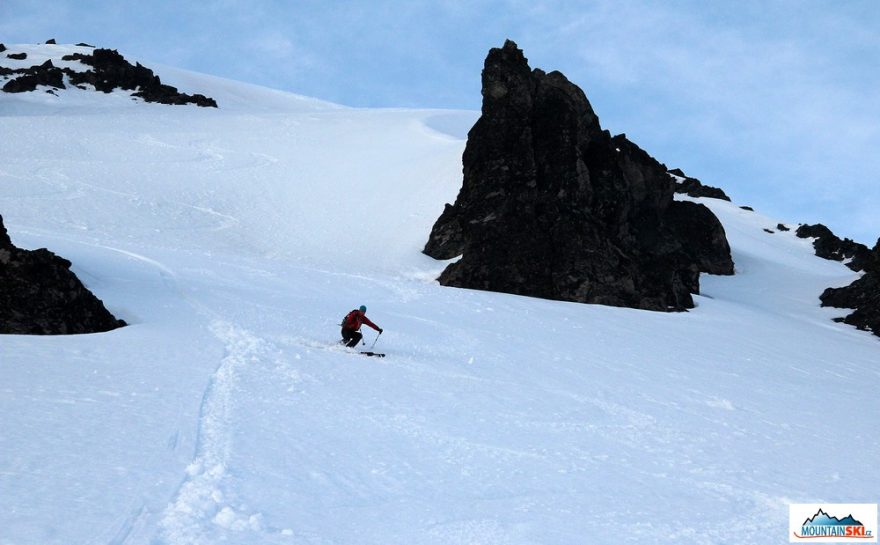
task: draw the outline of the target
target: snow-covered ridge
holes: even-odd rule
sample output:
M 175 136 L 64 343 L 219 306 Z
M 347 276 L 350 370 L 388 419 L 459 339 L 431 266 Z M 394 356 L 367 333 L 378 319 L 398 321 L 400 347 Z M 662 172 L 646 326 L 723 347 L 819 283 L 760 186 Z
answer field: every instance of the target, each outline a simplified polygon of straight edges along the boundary
M 221 109 L 171 108 L 72 89 L 62 94 L 0 95 L 0 140 L 0 211 L 17 246 L 50 248 L 71 260 L 79 277 L 131 326 L 106 334 L 62 338 L 4 337 L 0 346 L 0 544 L 386 543 L 728 543 L 773 544 L 786 540 L 789 502 L 873 502 L 880 482 L 875 466 L 880 453 L 870 416 L 878 412 L 880 344 L 873 336 L 830 320 L 844 311 L 819 308 L 818 295 L 829 285 L 845 285 L 857 276 L 842 264 L 815 257 L 810 241 L 771 229 L 782 221 L 715 199 L 701 199 L 724 224 L 737 268 L 735 277 L 703 276 L 695 310 L 670 315 L 439 287 L 433 280 L 443 265 L 420 254 L 432 223 L 460 188 L 463 139 L 454 137 L 476 112 L 353 109 L 161 66 L 162 81 L 217 98 Z M 389 357 L 375 361 L 333 347 L 342 315 L 362 303 L 384 331 L 377 344 Z
M 50 44 L 4 44 L 6 49 L 0 52 L 0 89 L 21 76 L 24 71 L 36 69 L 47 62 L 62 71 L 58 78 L 65 88 L 40 83 L 34 91 L 15 94 L 0 92 L 0 115 L 9 114 L 78 112 L 93 110 L 103 111 L 109 108 L 142 108 L 146 105 L 143 99 L 133 95 L 134 90 L 117 89 L 109 93 L 95 93 L 95 86 L 86 82 L 71 83 L 71 73 L 85 74 L 94 68 L 73 57 L 93 55 L 96 48 L 84 45 Z M 179 88 L 181 92 L 205 93 L 214 98 L 226 109 L 268 109 L 272 110 L 339 109 L 338 105 L 297 95 L 174 68 L 132 58 L 126 55 L 126 60 L 133 64 L 142 64 L 153 69 L 164 84 Z M 23 54 L 25 59 L 12 58 Z

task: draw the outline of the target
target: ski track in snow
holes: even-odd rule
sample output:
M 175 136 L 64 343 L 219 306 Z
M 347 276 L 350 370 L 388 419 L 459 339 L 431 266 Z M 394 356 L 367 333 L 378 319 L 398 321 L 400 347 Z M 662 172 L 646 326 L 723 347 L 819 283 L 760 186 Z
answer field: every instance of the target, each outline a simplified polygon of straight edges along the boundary
M 225 531 L 240 532 L 244 531 L 259 532 L 263 529 L 262 514 L 248 512 L 247 507 L 238 503 L 234 489 L 229 485 L 228 460 L 233 447 L 232 424 L 238 390 L 239 375 L 271 354 L 271 346 L 257 336 L 226 322 L 215 320 L 210 327 L 211 331 L 226 347 L 227 352 L 213 376 L 203 396 L 199 418 L 197 449 L 195 458 L 187 468 L 185 477 L 171 504 L 165 511 L 159 524 L 162 541 L 171 545 L 206 545 L 216 543 Z
M 184 212 L 193 211 L 217 221 L 213 224 L 209 223 L 199 228 L 209 231 L 220 231 L 237 226 L 241 223 L 236 217 L 218 212 L 213 209 L 167 198 L 153 201 L 145 201 L 142 196 L 134 192 L 121 191 L 103 187 L 77 179 L 72 179 L 57 168 L 42 168 L 34 172 L 34 176 L 39 181 L 54 189 L 50 194 L 57 195 L 63 195 L 63 200 L 72 200 L 84 198 L 92 192 L 98 192 L 122 199 L 121 206 L 129 206 L 155 208 L 170 206 Z M 210 155 L 210 148 L 206 148 L 199 153 L 209 154 L 211 160 L 219 163 L 216 170 L 230 170 L 238 168 L 260 168 L 278 161 L 269 156 L 264 156 L 262 160 L 254 162 L 245 166 L 224 166 L 224 156 L 219 154 Z M 23 197 L 30 198 L 45 198 L 47 194 L 37 194 L 29 193 Z M 191 219 L 184 228 L 191 230 L 194 226 Z M 199 225 L 200 221 L 194 224 Z

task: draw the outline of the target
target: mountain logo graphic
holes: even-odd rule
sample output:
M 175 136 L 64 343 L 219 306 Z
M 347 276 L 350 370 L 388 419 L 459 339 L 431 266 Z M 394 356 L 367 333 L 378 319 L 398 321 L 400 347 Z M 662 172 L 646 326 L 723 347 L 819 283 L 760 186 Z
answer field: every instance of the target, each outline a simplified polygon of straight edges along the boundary
M 805 526 L 812 525 L 810 526 L 833 525 L 844 526 L 849 525 L 864 526 L 860 521 L 855 520 L 851 514 L 842 519 L 830 516 L 821 509 L 819 509 L 816 514 L 812 517 L 804 521 L 803 525 Z
M 847 542 L 855 540 L 859 542 L 876 543 L 877 509 L 876 504 L 829 504 L 823 505 L 801 504 L 791 504 L 790 509 L 790 524 L 792 532 L 790 541 L 810 540 L 810 542 Z M 808 508 L 809 515 L 803 518 L 804 508 Z

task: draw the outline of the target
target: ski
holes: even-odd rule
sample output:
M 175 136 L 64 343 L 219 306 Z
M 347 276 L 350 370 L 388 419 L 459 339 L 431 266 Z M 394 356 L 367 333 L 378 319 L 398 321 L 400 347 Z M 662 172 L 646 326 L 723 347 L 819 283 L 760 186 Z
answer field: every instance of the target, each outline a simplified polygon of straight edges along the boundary
M 385 353 L 378 353 L 370 351 L 361 351 L 360 354 L 363 355 L 375 357 L 385 357 Z

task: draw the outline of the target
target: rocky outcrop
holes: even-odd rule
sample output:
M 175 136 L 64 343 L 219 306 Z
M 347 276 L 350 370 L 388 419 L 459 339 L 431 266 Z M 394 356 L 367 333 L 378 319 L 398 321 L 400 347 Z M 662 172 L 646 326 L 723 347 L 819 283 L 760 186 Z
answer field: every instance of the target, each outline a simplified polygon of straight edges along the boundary
M 863 271 L 870 260 L 870 250 L 864 245 L 847 238 L 841 240 L 827 227 L 821 224 L 799 226 L 795 233 L 800 238 L 815 238 L 813 244 L 816 255 L 825 259 L 839 261 L 849 260 L 845 265 L 855 271 Z
M 24 60 L 27 58 L 27 54 L 23 52 L 19 53 L 13 53 L 7 54 L 7 58 L 9 58 L 15 60 Z
M 822 306 L 849 309 L 855 309 L 852 313 L 836 320 L 855 326 L 860 329 L 870 331 L 880 337 L 880 238 L 872 251 L 866 246 L 847 238 L 840 239 L 827 227 L 822 224 L 800 225 L 794 234 L 801 238 L 815 238 L 813 245 L 816 255 L 825 259 L 837 261 L 846 261 L 845 265 L 854 271 L 864 273 L 861 277 L 848 286 L 839 288 L 828 288 L 820 296 Z
M 12 244 L 0 216 L 0 333 L 11 334 L 70 334 L 108 331 L 126 325 L 124 321 L 118 320 L 110 314 L 99 299 L 86 289 L 70 269 L 71 263 L 45 249 L 30 251 L 17 248 Z
M 699 293 L 699 273 L 733 274 L 733 264 L 722 225 L 704 205 L 674 201 L 675 183 L 665 167 L 621 134 L 613 138 L 601 125 L 583 91 L 558 72 L 531 70 L 521 50 L 510 40 L 502 48 L 490 50 L 482 75 L 483 114 L 471 130 L 463 157 L 464 182 L 454 206 L 448 204 L 433 228 L 424 252 L 438 260 L 463 256 L 445 269 L 438 280 L 444 285 L 503 292 L 553 299 L 666 311 L 693 307 L 692 294 Z
M 64 78 L 65 74 L 71 84 L 82 87 L 88 84 L 93 86 L 96 90 L 108 93 L 116 89 L 133 91 L 132 96 L 141 98 L 145 101 L 173 105 L 193 104 L 204 107 L 217 107 L 216 101 L 201 94 L 189 95 L 181 92 L 175 87 L 163 84 L 153 71 L 137 63 L 133 65 L 115 50 L 103 49 L 94 49 L 90 54 L 76 53 L 62 57 L 63 61 L 78 61 L 92 68 L 84 71 L 55 67 L 50 60 L 42 64 L 22 69 L 0 68 L 0 76 L 12 76 L 2 87 L 3 91 L 13 93 L 30 92 L 36 90 L 38 86 L 46 86 L 58 89 L 65 89 Z M 10 54 L 9 57 L 21 59 L 26 58 Z
M 731 200 L 722 189 L 705 185 L 698 179 L 686 176 L 681 169 L 676 168 L 668 172 L 676 177 L 676 184 L 675 189 L 676 193 L 686 194 L 692 197 L 701 197 L 714 198 L 729 201 Z
M 108 93 L 117 88 L 125 90 L 138 90 L 132 95 L 143 98 L 147 102 L 155 102 L 174 105 L 193 104 L 205 107 L 217 107 L 216 101 L 201 94 L 189 95 L 180 92 L 174 87 L 163 84 L 153 71 L 137 63 L 133 65 L 115 50 L 105 49 L 95 49 L 92 54 L 77 53 L 63 57 L 62 60 L 77 60 L 94 68 L 85 72 L 68 71 L 71 83 L 75 85 L 90 84 L 100 91 Z
M 851 314 L 839 320 L 863 330 L 870 331 L 876 335 L 880 336 L 880 240 L 879 238 L 873 250 L 861 259 L 862 269 L 865 274 L 860 278 L 848 286 L 841 288 L 827 288 L 820 297 L 823 306 L 851 309 L 856 309 Z
M 64 74 L 61 69 L 54 66 L 51 60 L 47 60 L 41 65 L 17 71 L 15 73 L 19 74 L 16 78 L 12 79 L 5 84 L 2 89 L 4 92 L 15 93 L 34 91 L 39 85 L 49 86 L 58 89 L 66 88 L 63 79 Z

